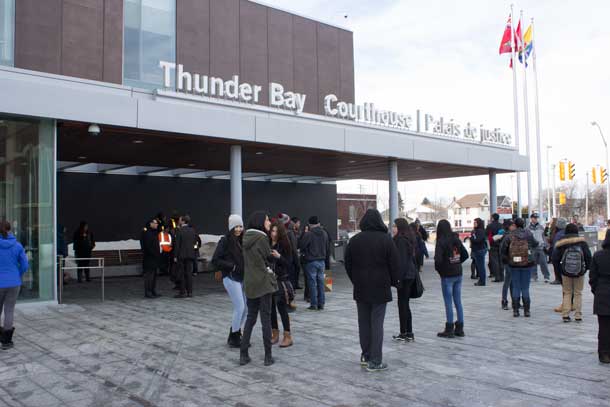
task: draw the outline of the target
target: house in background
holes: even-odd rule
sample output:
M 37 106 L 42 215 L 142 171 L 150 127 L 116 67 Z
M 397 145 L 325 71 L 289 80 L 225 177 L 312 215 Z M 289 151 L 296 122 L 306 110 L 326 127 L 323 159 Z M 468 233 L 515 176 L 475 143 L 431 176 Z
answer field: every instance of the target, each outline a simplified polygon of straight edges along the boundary
M 453 228 L 471 229 L 474 223 L 474 219 L 481 218 L 487 223 L 491 216 L 489 206 L 489 195 L 485 193 L 480 194 L 472 194 L 466 195 L 459 199 L 454 199 L 448 209 L 448 219 Z M 506 196 L 497 196 L 497 212 L 502 219 L 508 218 L 512 218 L 512 204 L 510 198 Z
M 407 217 L 414 220 L 418 219 L 422 225 L 429 226 L 435 226 L 440 219 L 445 219 L 447 215 L 446 207 L 442 205 L 435 205 L 426 198 L 424 198 L 422 202 L 416 207 L 408 211 L 407 212 Z
M 370 208 L 377 209 L 377 196 L 373 194 L 343 194 L 337 193 L 337 204 L 338 230 L 355 231 L 359 229 L 359 223 L 366 210 Z

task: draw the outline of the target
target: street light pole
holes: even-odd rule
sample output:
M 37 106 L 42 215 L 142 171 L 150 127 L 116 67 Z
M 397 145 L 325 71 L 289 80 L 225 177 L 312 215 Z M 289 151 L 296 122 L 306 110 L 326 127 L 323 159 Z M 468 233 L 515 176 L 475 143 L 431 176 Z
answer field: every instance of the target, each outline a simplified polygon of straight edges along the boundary
M 606 171 L 609 171 L 609 166 L 608 147 L 607 143 L 601 128 L 599 124 L 595 120 L 590 124 L 597 128 L 604 144 L 605 149 L 606 167 Z M 607 215 L 606 219 L 610 219 L 610 177 L 607 177 L 606 184 L 606 197 Z
M 552 146 L 548 145 L 546 147 L 546 155 L 547 177 L 547 221 L 550 221 L 555 215 L 554 211 L 551 206 L 551 178 L 550 169 L 551 171 L 550 152 Z

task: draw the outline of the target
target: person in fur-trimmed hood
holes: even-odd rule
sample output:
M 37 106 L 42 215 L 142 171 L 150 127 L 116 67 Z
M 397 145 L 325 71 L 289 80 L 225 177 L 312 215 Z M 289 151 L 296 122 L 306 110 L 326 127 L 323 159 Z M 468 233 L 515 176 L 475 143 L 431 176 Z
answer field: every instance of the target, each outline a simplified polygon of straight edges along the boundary
M 575 311 L 575 320 L 578 322 L 582 321 L 582 294 L 584 283 L 584 276 L 587 270 L 590 268 L 592 255 L 584 237 L 579 236 L 577 225 L 573 224 L 566 225 L 565 234 L 555 245 L 553 253 L 553 263 L 559 264 L 562 275 L 563 296 L 562 309 L 563 322 L 571 322 L 570 312 L 573 307 Z

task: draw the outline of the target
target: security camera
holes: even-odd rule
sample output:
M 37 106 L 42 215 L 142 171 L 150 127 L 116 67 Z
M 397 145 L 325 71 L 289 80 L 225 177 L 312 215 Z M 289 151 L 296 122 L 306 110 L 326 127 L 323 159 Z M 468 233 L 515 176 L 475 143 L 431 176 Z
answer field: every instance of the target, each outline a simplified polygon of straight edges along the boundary
M 99 125 L 95 124 L 90 124 L 88 128 L 88 133 L 93 136 L 98 136 L 101 132 Z

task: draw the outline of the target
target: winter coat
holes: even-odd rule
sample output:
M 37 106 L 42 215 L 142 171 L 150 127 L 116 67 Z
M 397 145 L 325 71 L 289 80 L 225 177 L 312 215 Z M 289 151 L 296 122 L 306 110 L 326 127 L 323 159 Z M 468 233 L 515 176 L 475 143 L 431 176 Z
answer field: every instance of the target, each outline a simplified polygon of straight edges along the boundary
M 146 270 L 156 269 L 160 267 L 161 254 L 161 250 L 159 242 L 159 235 L 157 230 L 149 229 L 144 229 L 141 236 L 140 243 L 142 251 L 143 257 L 143 269 Z
M 246 297 L 250 299 L 254 299 L 259 298 L 265 295 L 275 293 L 278 287 L 276 277 L 273 271 L 270 267 L 269 258 L 271 251 L 268 236 L 264 232 L 254 229 L 248 229 L 244 235 L 243 242 L 244 268 L 244 286 Z
M 27 257 L 24 250 L 23 246 L 18 242 L 13 234 L 9 233 L 5 239 L 0 234 L 0 288 L 8 288 L 17 287 L 22 285 L 21 276 L 27 271 L 29 266 Z
M 472 252 L 475 252 L 487 249 L 487 237 L 485 231 L 481 228 L 477 228 L 472 231 L 470 239 L 471 249 Z
M 416 268 L 416 258 L 415 260 L 416 249 L 410 240 L 406 236 L 398 235 L 393 239 L 398 252 L 399 260 L 399 281 L 415 279 L 417 271 Z
M 77 230 L 73 237 L 73 248 L 76 258 L 91 258 L 93 249 L 95 248 L 95 241 L 93 235 L 90 231 L 86 232 L 83 234 Z
M 291 222 L 288 227 L 287 231 L 287 235 L 291 245 L 292 253 L 292 269 L 295 270 L 300 267 L 299 254 L 299 248 L 298 239 L 297 235 L 294 230 L 294 224 Z
M 439 274 L 441 278 L 454 277 L 462 275 L 462 263 L 466 261 L 469 257 L 469 255 L 466 249 L 460 240 L 457 234 L 455 234 L 448 239 L 438 239 L 436 243 L 435 254 L 434 258 L 435 264 L 435 269 Z M 460 263 L 451 263 L 450 259 L 454 256 L 456 249 L 459 253 L 460 257 Z
M 388 234 L 388 230 L 377 211 L 369 210 L 365 214 L 360 223 L 361 232 L 350 240 L 345 251 L 344 261 L 346 272 L 353 285 L 353 297 L 355 301 L 370 304 L 379 304 L 393 301 L 391 286 L 399 286 L 399 256 L 397 248 L 392 239 Z
M 211 262 L 222 274 L 223 278 L 227 277 L 236 282 L 242 282 L 244 277 L 244 259 L 242 245 L 237 237 L 233 236 L 227 235 L 222 237 L 218 243 Z
M 503 230 L 502 226 L 499 221 L 493 221 L 487 225 L 486 229 L 486 233 L 490 248 L 494 248 L 495 249 L 499 248 L 500 244 L 500 239 L 494 239 L 494 236 L 496 236 Z
M 539 223 L 536 224 L 530 223 L 527 229 L 531 232 L 538 243 L 538 249 L 542 250 L 543 249 L 544 249 L 546 245 L 545 238 L 545 231 L 543 226 Z
M 594 295 L 594 301 L 593 310 L 594 314 L 604 316 L 610 316 L 610 233 L 607 233 L 605 240 L 602 245 L 603 249 L 595 253 L 592 259 L 589 277 L 589 283 L 591 287 L 591 290 Z
M 581 275 L 585 274 L 586 270 L 590 269 L 592 257 L 589 247 L 584 237 L 581 237 L 576 234 L 567 234 L 561 239 L 556 243 L 555 248 L 552 255 L 552 262 L 555 264 L 559 264 L 561 269 L 562 275 L 565 275 L 561 266 L 561 261 L 563 258 L 564 254 L 568 247 L 578 245 L 581 247 L 583 253 L 585 264 L 585 268 Z
M 416 264 L 419 268 L 419 266 L 423 266 L 424 262 L 424 257 L 429 257 L 426 244 L 423 238 L 418 234 L 416 236 L 416 246 L 415 250 Z
M 176 229 L 175 234 L 175 243 L 173 252 L 176 259 L 181 260 L 194 260 L 197 258 L 195 254 L 195 248 L 197 244 L 198 238 L 193 228 L 189 225 L 184 225 Z
M 274 245 L 273 244 L 272 249 L 276 250 L 280 253 L 281 257 L 277 259 L 272 256 L 270 259 L 272 264 L 271 268 L 274 270 L 278 282 L 284 281 L 288 281 L 292 273 L 293 262 L 292 251 L 292 247 L 284 247 L 278 243 Z
M 328 233 L 320 226 L 312 228 L 309 232 L 304 233 L 299 243 L 299 247 L 306 262 L 321 261 L 325 261 L 325 266 L 328 270 L 330 267 L 330 243 Z
M 532 255 L 529 259 L 530 260 L 526 266 L 514 266 L 510 265 L 509 259 L 510 255 L 509 256 L 511 241 L 517 238 L 527 240 L 528 244 L 529 250 L 532 250 L 538 247 L 538 243 L 530 231 L 522 228 L 518 228 L 512 232 L 505 236 L 505 237 L 502 241 L 500 252 L 503 264 L 506 264 L 513 268 L 530 268 L 536 266 L 536 262 Z

